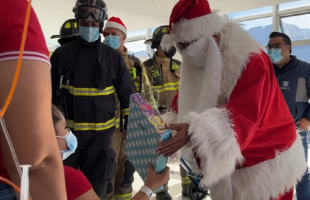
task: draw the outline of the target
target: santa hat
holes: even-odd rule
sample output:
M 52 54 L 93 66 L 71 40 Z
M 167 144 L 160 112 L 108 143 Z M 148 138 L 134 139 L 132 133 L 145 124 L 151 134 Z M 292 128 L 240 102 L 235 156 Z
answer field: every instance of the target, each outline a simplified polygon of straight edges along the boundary
M 123 32 L 126 36 L 127 34 L 127 29 L 125 25 L 120 18 L 116 17 L 111 17 L 107 22 L 105 27 L 103 31 L 103 35 L 105 36 L 105 30 L 108 28 L 116 28 Z
M 223 24 L 222 18 L 218 15 L 216 11 L 212 12 L 210 8 L 209 4 L 207 0 L 179 0 L 177 4 L 173 8 L 170 18 L 169 27 L 169 34 L 164 35 L 161 45 L 164 49 L 168 49 L 172 46 L 174 42 L 181 42 L 185 43 L 192 42 L 204 36 L 212 36 L 222 30 Z

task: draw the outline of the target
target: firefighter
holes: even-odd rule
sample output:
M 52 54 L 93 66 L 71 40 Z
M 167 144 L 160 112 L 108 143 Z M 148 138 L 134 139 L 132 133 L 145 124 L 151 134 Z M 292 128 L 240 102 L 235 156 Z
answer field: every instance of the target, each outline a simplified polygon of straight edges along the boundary
M 59 38 L 58 42 L 61 46 L 71 42 L 74 41 L 79 38 L 79 31 L 77 27 L 77 23 L 75 19 L 68 19 L 70 20 L 66 20 L 62 25 L 60 29 L 59 35 L 55 35 L 51 36 L 51 39 L 54 39 Z
M 129 54 L 127 49 L 124 45 L 127 35 L 127 29 L 121 19 L 117 17 L 111 17 L 106 24 L 103 33 L 105 37 L 104 43 L 109 46 L 115 49 L 123 56 L 132 79 L 134 83 L 132 86 L 135 92 L 140 92 L 152 106 L 155 109 L 157 109 L 157 104 L 153 96 L 151 89 L 151 85 L 146 72 L 145 68 L 142 64 L 139 59 Z M 126 133 L 119 129 L 119 124 L 120 118 L 119 113 L 119 107 L 116 103 L 117 112 L 116 110 L 116 117 L 118 120 L 116 125 L 117 129 L 114 131 L 112 143 L 113 148 L 116 152 L 117 162 L 114 179 L 111 183 L 112 185 L 114 181 L 114 191 L 107 195 L 107 199 L 112 200 L 130 200 L 132 196 L 132 190 L 133 192 L 132 184 L 135 178 L 133 177 L 135 170 L 133 166 L 125 154 L 125 145 Z
M 51 58 L 52 70 L 51 68 L 53 93 L 53 103 L 63 109 L 67 120 L 67 127 L 72 129 L 78 141 L 78 147 L 74 153 L 64 161 L 65 165 L 81 170 L 88 179 L 97 195 L 102 199 L 106 193 L 107 185 L 111 178 L 115 167 L 115 153 L 112 149 L 112 136 L 115 129 L 115 102 L 114 93 L 115 91 L 119 100 L 124 120 L 123 129 L 127 129 L 130 96 L 132 93 L 132 81 L 125 62 L 120 54 L 115 50 L 101 43 L 100 34 L 107 18 L 107 6 L 103 0 L 77 0 L 74 9 L 73 9 L 78 26 L 80 36 L 77 40 L 62 46 L 55 50 Z
M 68 19 L 70 20 L 66 20 L 62 25 L 60 29 L 60 31 L 59 35 L 55 35 L 51 36 L 51 39 L 54 39 L 59 38 L 58 42 L 61 46 L 71 42 L 74 41 L 79 38 L 79 31 L 77 28 L 77 24 L 75 19 Z M 50 52 L 50 58 L 53 53 L 54 52 Z
M 163 114 L 168 111 L 167 108 L 169 108 L 175 95 L 177 94 L 179 87 L 181 62 L 177 60 L 172 58 L 176 52 L 176 48 L 172 47 L 168 52 L 163 51 L 160 46 L 163 35 L 168 33 L 168 26 L 160 26 L 155 30 L 151 39 L 145 41 L 145 44 L 151 45 L 151 48 L 156 50 L 153 57 L 144 62 L 147 70 L 148 76 L 151 81 L 152 86 L 152 90 L 154 94 L 155 99 L 158 103 L 158 108 L 161 114 Z M 182 195 L 187 197 L 187 189 L 190 182 L 186 172 L 180 164 L 181 179 L 182 185 Z M 159 200 L 168 200 L 172 199 L 171 195 L 168 192 L 168 186 L 166 183 L 165 190 L 161 191 L 156 194 L 156 198 Z

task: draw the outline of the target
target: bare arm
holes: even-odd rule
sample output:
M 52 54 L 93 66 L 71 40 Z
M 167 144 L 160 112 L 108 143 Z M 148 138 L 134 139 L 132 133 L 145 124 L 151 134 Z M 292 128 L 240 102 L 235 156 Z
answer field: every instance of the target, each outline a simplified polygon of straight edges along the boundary
M 56 141 L 55 134 L 52 122 L 51 107 L 51 90 L 50 69 L 48 65 L 41 61 L 27 60 L 23 60 L 19 80 L 13 98 L 9 107 L 4 116 L 5 121 L 17 155 L 20 164 L 28 164 L 33 165 L 29 172 L 30 182 L 30 190 L 33 200 L 65 200 L 66 198 L 64 175 L 62 162 Z M 0 62 L 0 106 L 2 107 L 8 95 L 16 68 L 17 60 Z M 16 185 L 20 185 L 20 180 L 4 135 L 1 128 L 0 133 L 0 145 L 10 178 Z
M 153 191 L 157 189 L 161 186 L 168 182 L 170 169 L 167 166 L 166 168 L 161 174 L 157 174 L 151 165 L 152 164 L 148 164 L 148 175 L 145 182 L 145 185 Z M 149 196 L 143 192 L 140 192 L 140 191 L 130 200 L 148 200 L 149 198 Z
M 91 190 L 90 190 L 79 197 L 75 199 L 77 200 L 100 200 L 98 196 L 96 194 L 92 188 Z
M 141 192 L 140 191 L 130 200 L 149 200 L 150 197 L 146 194 L 147 193 Z

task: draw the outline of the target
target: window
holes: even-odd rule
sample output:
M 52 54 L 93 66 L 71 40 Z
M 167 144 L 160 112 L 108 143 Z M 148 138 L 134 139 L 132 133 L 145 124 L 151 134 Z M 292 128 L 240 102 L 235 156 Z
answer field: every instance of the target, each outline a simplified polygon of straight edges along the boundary
M 310 14 L 304 14 L 300 15 L 298 15 L 286 17 L 279 18 L 282 26 L 282 30 L 290 37 L 292 41 L 310 39 Z
M 129 55 L 130 54 L 134 54 L 134 56 L 141 57 L 147 57 L 146 49 L 146 45 L 144 44 L 145 40 L 137 40 L 139 41 L 126 42 L 125 45 L 128 50 Z
M 267 44 L 269 37 L 269 36 L 273 29 L 272 28 L 272 18 L 270 17 L 266 18 L 263 18 L 252 20 L 247 21 L 239 22 L 240 24 L 253 38 L 260 43 L 260 45 L 264 46 Z
M 279 5 L 279 9 L 280 11 L 290 9 L 302 7 L 306 6 L 310 6 L 310 1 L 308 0 L 300 0 L 292 2 L 281 4 Z
M 306 46 L 298 46 L 294 47 L 293 45 L 292 51 L 292 55 L 294 55 L 300 60 L 306 61 L 306 62 L 310 63 L 310 45 Z
M 272 6 L 267 6 L 269 7 L 264 7 L 256 9 L 248 10 L 235 13 L 228 14 L 227 17 L 230 19 L 235 19 L 245 17 L 261 14 L 270 13 L 272 12 Z
M 127 32 L 127 38 L 132 37 L 144 35 L 143 36 L 147 35 L 146 34 L 146 30 L 144 29 L 145 30 L 141 30 L 135 31 Z

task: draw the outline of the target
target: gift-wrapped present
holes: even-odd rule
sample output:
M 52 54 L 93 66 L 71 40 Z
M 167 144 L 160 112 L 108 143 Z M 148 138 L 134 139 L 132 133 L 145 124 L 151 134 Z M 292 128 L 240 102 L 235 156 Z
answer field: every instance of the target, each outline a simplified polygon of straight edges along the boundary
M 160 156 L 155 152 L 160 143 L 167 140 L 171 137 L 171 132 L 168 130 L 158 130 L 157 125 L 164 125 L 160 116 L 157 109 L 153 109 L 144 98 L 141 94 L 137 93 L 132 95 L 130 101 L 130 105 L 128 123 L 127 131 L 126 148 L 126 154 L 129 159 L 144 182 L 146 178 L 148 173 L 148 168 L 147 163 L 151 163 L 157 174 L 158 173 L 162 173 L 166 166 L 168 160 L 164 156 Z M 155 193 L 163 189 L 163 185 L 161 187 L 154 191 Z

